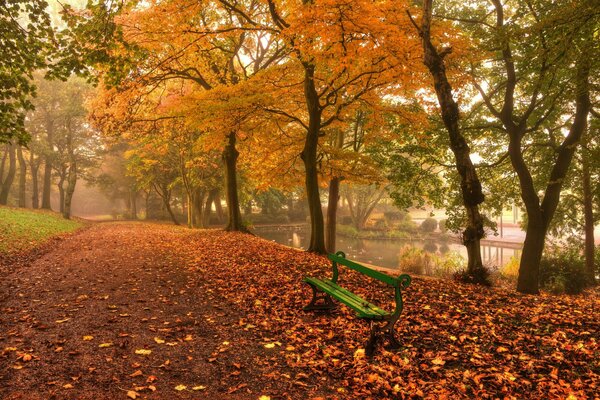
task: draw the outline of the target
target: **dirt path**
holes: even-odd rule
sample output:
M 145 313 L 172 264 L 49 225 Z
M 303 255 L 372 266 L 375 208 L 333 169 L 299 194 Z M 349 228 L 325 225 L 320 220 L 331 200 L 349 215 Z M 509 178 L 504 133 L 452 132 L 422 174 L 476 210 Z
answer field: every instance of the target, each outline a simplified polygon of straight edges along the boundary
M 600 380 L 599 297 L 597 289 L 586 296 L 526 296 L 501 288 L 485 288 L 432 278 L 416 277 L 404 293 L 405 309 L 395 329 L 403 347 L 394 353 L 380 348 L 371 361 L 361 356 L 369 326 L 345 306 L 326 314 L 302 312 L 310 292 L 302 282 L 303 276 L 326 276 L 332 272 L 325 258 L 298 251 L 248 235 L 212 230 L 192 230 L 165 225 L 124 222 L 97 224 L 67 238 L 50 243 L 46 248 L 0 272 L 0 399 L 124 399 L 131 398 L 168 399 L 259 399 L 262 395 L 275 399 L 476 398 L 594 398 Z M 388 310 L 395 305 L 389 287 L 347 270 L 342 271 L 343 286 Z
M 29 265 L 23 265 L 0 281 L 0 398 L 78 399 L 127 398 L 128 390 L 134 390 L 143 398 L 258 398 L 261 391 L 270 387 L 269 382 L 261 382 L 262 371 L 241 344 L 253 341 L 252 332 L 240 328 L 241 314 L 207 287 L 207 277 L 190 273 L 188 247 L 194 245 L 187 239 L 190 231 L 159 225 L 128 223 L 97 224 L 60 242 L 50 251 Z M 282 392 L 276 388 L 271 388 L 271 392 Z

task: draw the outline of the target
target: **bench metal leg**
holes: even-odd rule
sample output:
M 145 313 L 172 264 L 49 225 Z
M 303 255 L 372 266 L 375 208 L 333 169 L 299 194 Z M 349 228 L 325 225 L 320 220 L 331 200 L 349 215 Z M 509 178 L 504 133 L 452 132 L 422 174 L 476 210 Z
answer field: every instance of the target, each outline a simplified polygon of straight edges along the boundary
M 313 294 L 311 301 L 308 305 L 303 308 L 304 311 L 323 310 L 332 310 L 335 306 L 332 299 L 328 294 L 318 291 L 314 284 L 306 283 L 311 287 Z M 317 303 L 320 299 L 323 302 Z
M 398 318 L 393 318 L 383 323 L 386 323 L 382 326 L 376 321 L 371 320 L 370 335 L 365 347 L 365 355 L 370 358 L 374 353 L 377 343 L 382 335 L 387 341 L 386 349 L 391 350 L 399 349 L 401 346 L 400 342 L 396 339 L 394 328 Z
M 376 322 L 372 321 L 370 321 L 370 333 L 369 338 L 365 346 L 365 355 L 370 358 L 374 353 L 377 344 L 378 338 L 379 328 Z

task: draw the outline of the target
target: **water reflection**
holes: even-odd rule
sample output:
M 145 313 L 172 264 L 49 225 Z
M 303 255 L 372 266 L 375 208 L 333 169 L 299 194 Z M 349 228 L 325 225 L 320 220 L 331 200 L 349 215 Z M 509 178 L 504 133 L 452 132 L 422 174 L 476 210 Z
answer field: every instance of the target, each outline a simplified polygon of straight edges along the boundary
M 348 257 L 363 262 L 394 269 L 398 269 L 398 255 L 401 248 L 407 244 L 424 250 L 431 253 L 446 254 L 451 251 L 456 252 L 466 259 L 467 255 L 465 247 L 458 243 L 450 241 L 438 241 L 429 239 L 424 241 L 397 240 L 360 239 L 344 237 L 338 237 L 336 243 L 337 250 L 344 251 Z M 286 226 L 279 227 L 271 226 L 267 227 L 257 227 L 254 232 L 259 236 L 272 241 L 297 248 L 306 248 L 309 242 L 309 232 L 306 226 L 296 226 L 292 227 Z M 482 257 L 485 264 L 496 268 L 509 262 L 513 256 L 519 257 L 521 250 L 510 247 L 504 247 L 497 245 L 482 245 Z

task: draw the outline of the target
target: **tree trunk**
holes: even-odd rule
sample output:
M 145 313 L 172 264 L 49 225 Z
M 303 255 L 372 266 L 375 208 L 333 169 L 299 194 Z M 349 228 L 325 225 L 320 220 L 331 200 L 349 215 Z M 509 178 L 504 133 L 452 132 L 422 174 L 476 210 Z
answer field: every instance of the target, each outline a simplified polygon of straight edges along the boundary
M 310 242 L 307 251 L 322 254 L 326 254 L 326 250 L 324 236 L 324 220 L 320 198 L 318 178 L 317 152 L 321 123 L 321 111 L 319 103 L 319 98 L 315 87 L 314 76 L 314 65 L 307 63 L 303 63 L 305 72 L 304 83 L 304 91 L 309 119 L 304 146 L 301 156 L 305 169 L 305 187 L 311 222 L 311 233 Z
M 61 214 L 64 213 L 65 191 L 64 188 L 64 183 L 66 179 L 65 174 L 66 176 L 66 171 L 63 175 L 62 171 L 61 173 L 58 184 L 57 185 L 59 192 L 59 211 Z
M 30 166 L 32 181 L 32 209 L 39 209 L 39 193 L 38 180 L 39 162 L 39 158 L 36 162 L 34 153 L 30 149 Z
M 8 196 L 16 174 L 16 144 L 8 144 L 8 151 L 9 167 L 5 178 L 1 185 L 0 194 L 0 204 L 5 205 L 8 203 Z
M 203 215 L 203 226 L 205 227 L 209 227 L 210 225 L 210 219 L 212 212 L 212 205 L 215 201 L 217 196 L 218 196 L 218 189 L 214 189 L 209 191 L 204 208 Z
M 595 250 L 594 227 L 593 196 L 591 185 L 591 179 L 589 161 L 585 154 L 582 158 L 582 176 L 584 211 L 584 222 L 585 244 L 584 252 L 585 260 L 585 268 L 588 280 L 591 285 L 596 285 L 595 268 Z
M 463 232 L 462 241 L 467 249 L 468 258 L 467 273 L 477 281 L 483 278 L 482 274 L 484 270 L 481 255 L 480 242 L 484 235 L 483 219 L 479 210 L 479 204 L 483 203 L 485 198 L 483 194 L 481 185 L 475 168 L 470 158 L 470 149 L 460 130 L 459 123 L 459 108 L 453 97 L 452 88 L 447 78 L 444 60 L 444 54 L 440 54 L 432 43 L 430 37 L 430 30 L 432 14 L 432 0 L 425 0 L 423 4 L 423 19 L 421 32 L 424 55 L 424 62 L 433 77 L 435 90 L 440 106 L 443 121 L 449 136 L 451 149 L 455 157 L 456 166 L 460 179 L 462 199 L 467 215 L 467 225 Z
M 192 196 L 190 192 L 186 192 L 187 202 L 187 225 L 189 228 L 193 228 L 193 218 L 192 205 L 193 201 L 192 200 Z
M 325 241 L 327 252 L 331 253 L 335 253 L 336 247 L 336 236 L 337 210 L 340 197 L 339 193 L 340 183 L 340 177 L 334 177 L 330 180 L 329 187 L 329 194 L 327 210 L 327 224 L 325 234 Z
M 130 199 L 130 218 L 134 220 L 137 220 L 137 193 L 134 189 L 130 189 L 129 195 Z
M 221 225 L 224 221 L 224 215 L 223 208 L 221 202 L 221 196 L 219 192 L 217 192 L 214 202 L 216 210 L 217 218 Z
M 51 183 L 52 171 L 52 162 L 50 156 L 46 156 L 44 166 L 43 186 L 42 195 L 42 201 L 41 208 L 50 210 L 51 208 L 50 200 L 51 192 L 51 187 L 52 181 Z
M 576 85 L 575 114 L 570 130 L 557 151 L 557 156 L 551 171 L 541 204 L 530 173 L 523 158 L 521 144 L 522 135 L 519 131 L 509 130 L 510 139 L 509 150 L 513 166 L 518 175 L 522 190 L 521 195 L 525 204 L 528 215 L 528 224 L 519 271 L 517 286 L 518 292 L 533 294 L 539 293 L 539 269 L 544 247 L 545 237 L 559 202 L 563 183 L 568 171 L 577 146 L 587 128 L 587 120 L 591 107 L 589 92 L 589 83 L 590 61 L 587 53 L 582 52 L 576 64 Z
M 9 151 L 9 144 L 4 144 L 4 147 L 2 159 L 0 163 L 0 185 L 1 185 L 4 179 L 4 174 L 5 166 Z
M 193 197 L 193 226 L 199 228 L 204 228 L 203 221 L 203 210 L 204 204 L 203 204 L 205 196 L 205 191 L 201 189 L 197 188 L 194 192 Z
M 19 161 L 19 187 L 18 206 L 24 208 L 26 207 L 26 180 L 27 176 L 26 175 L 27 169 L 26 162 L 24 158 L 21 146 L 19 145 L 17 148 L 17 157 Z
M 71 210 L 72 200 L 76 185 L 77 181 L 77 165 L 74 161 L 70 164 L 67 181 L 67 186 L 64 203 L 63 216 L 66 219 L 70 219 L 71 215 Z
M 228 213 L 228 222 L 225 229 L 228 231 L 235 231 L 248 232 L 247 228 L 243 225 L 237 189 L 237 160 L 239 156 L 239 153 L 236 148 L 236 132 L 231 132 L 227 137 L 227 142 L 223 152 L 223 159 L 225 163 L 226 183 L 226 197 Z
M 175 225 L 180 225 L 174 214 L 170 205 L 170 193 L 169 196 L 163 198 L 164 205 L 171 219 Z

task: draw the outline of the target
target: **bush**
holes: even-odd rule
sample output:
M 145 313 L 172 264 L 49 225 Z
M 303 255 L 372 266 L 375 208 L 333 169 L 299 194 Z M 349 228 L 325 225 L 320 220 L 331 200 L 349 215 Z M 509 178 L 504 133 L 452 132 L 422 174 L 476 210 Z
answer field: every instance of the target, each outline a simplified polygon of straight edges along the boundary
M 401 249 L 398 256 L 399 260 L 399 267 L 402 271 L 413 274 L 434 276 L 443 277 L 450 277 L 458 271 L 464 268 L 464 258 L 459 254 L 455 252 L 450 252 L 443 256 L 436 254 L 427 252 L 426 250 L 407 245 Z
M 410 217 L 409 215 L 408 218 L 406 218 L 400 222 L 396 224 L 396 230 L 413 234 L 417 232 L 418 228 L 418 226 L 414 223 Z
M 518 276 L 520 261 L 518 257 L 513 256 L 501 269 L 500 272 L 501 275 L 508 278 L 515 278 L 515 280 Z
M 337 235 L 350 237 L 355 238 L 359 236 L 359 232 L 354 226 L 350 225 L 342 225 L 338 224 L 337 226 L 336 224 L 336 231 Z
M 377 229 L 386 229 L 388 226 L 387 221 L 384 219 L 379 219 L 375 220 L 374 228 Z
M 410 215 L 407 212 L 403 211 L 387 211 L 383 213 L 384 219 L 385 219 L 387 223 L 391 225 L 392 223 L 406 220 L 407 218 L 410 219 Z
M 474 284 L 478 284 L 486 286 L 491 286 L 490 275 L 490 271 L 484 265 L 471 273 L 465 268 L 462 269 L 454 273 L 454 279 L 461 282 L 465 283 Z
M 425 232 L 426 233 L 431 233 L 435 231 L 438 225 L 438 223 L 436 219 L 432 218 L 427 218 L 421 223 L 420 227 L 421 231 Z
M 439 227 L 440 232 L 444 234 L 448 232 L 448 227 L 447 229 L 446 224 L 447 220 L 445 219 L 441 219 L 438 224 L 438 229 Z
M 569 294 L 580 294 L 586 286 L 587 282 L 585 271 L 584 259 L 579 250 L 576 246 L 562 248 L 552 247 L 547 249 L 544 254 L 540 266 L 540 283 L 541 287 L 553 293 L 558 294 L 564 293 Z
M 351 216 L 349 215 L 345 215 L 340 218 L 340 224 L 345 225 L 351 225 L 353 224 L 353 220 Z

